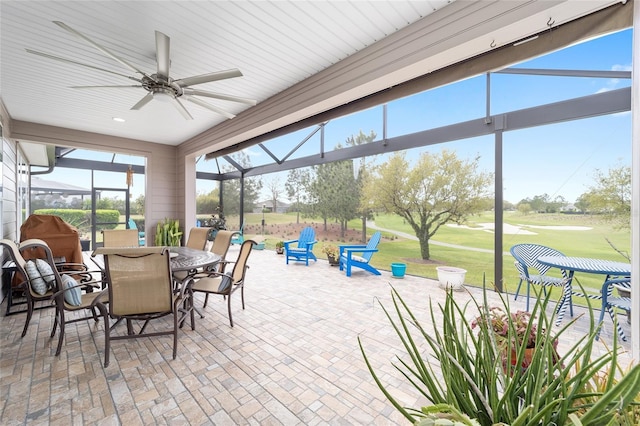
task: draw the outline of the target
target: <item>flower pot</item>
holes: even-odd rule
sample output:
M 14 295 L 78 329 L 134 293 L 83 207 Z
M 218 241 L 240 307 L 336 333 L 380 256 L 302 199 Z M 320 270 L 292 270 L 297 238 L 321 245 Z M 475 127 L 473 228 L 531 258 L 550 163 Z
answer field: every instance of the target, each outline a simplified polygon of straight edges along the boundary
M 391 267 L 392 275 L 395 278 L 403 278 L 405 274 L 406 270 L 406 264 L 404 263 L 391 263 Z
M 282 247 L 276 247 L 276 253 L 281 255 L 282 254 L 284 253 L 284 248 Z
M 339 262 L 338 258 L 336 256 L 328 255 L 327 254 L 327 258 L 330 266 L 338 266 Z
M 460 290 L 463 288 L 465 276 L 467 271 L 463 269 L 455 267 L 445 266 L 436 267 L 439 282 L 441 287 L 448 289 L 450 288 L 454 290 Z

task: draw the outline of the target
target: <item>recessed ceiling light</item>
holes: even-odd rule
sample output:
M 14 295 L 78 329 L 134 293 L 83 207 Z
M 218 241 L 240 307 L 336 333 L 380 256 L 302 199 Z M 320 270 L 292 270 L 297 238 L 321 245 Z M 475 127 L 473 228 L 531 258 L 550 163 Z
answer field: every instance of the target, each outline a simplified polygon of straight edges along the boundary
M 113 117 L 113 120 L 117 122 L 125 122 L 125 119 L 118 117 Z

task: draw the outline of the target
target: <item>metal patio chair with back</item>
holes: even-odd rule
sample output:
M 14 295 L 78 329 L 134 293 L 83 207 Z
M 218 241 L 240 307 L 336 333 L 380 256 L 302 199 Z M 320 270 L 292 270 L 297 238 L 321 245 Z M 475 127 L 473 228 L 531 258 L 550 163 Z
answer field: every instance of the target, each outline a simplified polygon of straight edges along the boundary
M 118 340 L 169 335 L 173 336 L 173 360 L 177 355 L 178 328 L 190 316 L 192 330 L 195 326 L 191 296 L 192 279 L 183 280 L 181 287 L 175 290 L 170 263 L 170 252 L 167 247 L 135 247 L 133 248 L 98 248 L 94 254 L 103 255 L 106 278 L 108 282 L 109 304 L 98 302 L 97 305 L 105 320 L 105 368 L 109 365 L 111 340 Z M 148 322 L 170 315 L 173 320 L 170 328 L 160 325 L 161 328 L 145 333 Z M 109 324 L 109 318 L 116 320 L 116 324 L 124 319 L 127 325 L 125 334 L 111 335 L 113 326 Z M 138 332 L 134 332 L 133 321 L 144 321 Z
M 529 311 L 530 305 L 530 288 L 531 284 L 543 286 L 545 295 L 547 287 L 563 287 L 568 279 L 567 271 L 561 270 L 562 277 L 555 277 L 547 275 L 547 272 L 553 267 L 540 263 L 537 259 L 542 256 L 566 256 L 558 250 L 540 244 L 524 243 L 512 246 L 510 251 L 515 260 L 514 264 L 519 274 L 519 282 L 515 294 L 514 300 L 517 300 L 523 282 L 526 282 L 527 288 L 526 310 Z

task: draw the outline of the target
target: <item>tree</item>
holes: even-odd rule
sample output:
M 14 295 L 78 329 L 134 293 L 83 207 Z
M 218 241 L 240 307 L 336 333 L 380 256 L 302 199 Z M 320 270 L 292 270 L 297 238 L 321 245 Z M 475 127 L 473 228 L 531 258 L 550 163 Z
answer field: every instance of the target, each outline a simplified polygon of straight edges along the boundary
M 311 176 L 308 169 L 293 169 L 288 172 L 287 179 L 285 183 L 285 188 L 290 201 L 293 201 L 294 207 L 297 214 L 296 223 L 300 224 L 300 215 L 302 207 L 307 203 L 309 199 L 307 190 L 309 187 L 311 180 Z
M 280 180 L 278 176 L 274 176 L 268 184 L 268 189 L 270 193 L 271 197 L 272 205 L 272 212 L 277 213 L 277 205 L 282 189 Z
M 396 153 L 385 163 L 378 167 L 377 176 L 369 180 L 365 190 L 369 199 L 373 200 L 376 206 L 400 216 L 409 223 L 419 241 L 422 259 L 430 259 L 429 241 L 441 226 L 449 222 L 462 223 L 468 215 L 480 212 L 489 187 L 493 180 L 492 173 L 478 171 L 478 157 L 471 161 L 458 158 L 455 152 L 443 150 L 438 154 L 423 152 L 412 169 L 404 154 Z
M 355 164 L 357 160 L 354 160 L 353 167 L 357 167 L 357 178 L 355 184 L 357 185 L 359 194 L 358 213 L 362 221 L 362 231 L 361 242 L 366 242 L 367 238 L 367 230 L 366 228 L 367 220 L 372 218 L 372 214 L 370 206 L 370 200 L 363 196 L 365 191 L 362 191 L 363 183 L 369 179 L 370 171 L 366 163 L 366 157 L 359 158 L 359 164 Z M 360 131 L 357 136 L 350 136 L 345 142 L 347 146 L 357 146 L 373 142 L 376 138 L 376 134 L 373 130 L 367 135 Z M 375 157 L 369 157 L 370 163 Z
M 133 214 L 144 215 L 145 205 L 145 196 L 143 195 L 139 195 L 131 205 L 130 207 Z
M 314 166 L 315 176 L 310 186 L 310 192 L 314 201 L 313 206 L 314 213 L 323 218 L 326 231 L 328 219 L 333 218 L 339 222 L 341 227 L 341 236 L 344 237 L 348 221 L 356 217 L 360 200 L 359 189 L 355 181 L 352 161 L 340 161 Z
M 223 182 L 223 211 L 226 216 L 240 213 L 240 179 L 231 179 Z M 263 183 L 260 177 L 244 178 L 244 212 L 252 211 L 261 191 Z M 241 166 L 243 170 L 251 169 L 251 162 L 249 156 L 241 150 L 231 155 L 232 159 Z M 222 168 L 224 173 L 235 169 L 231 165 L 227 165 Z
M 595 177 L 595 184 L 589 188 L 588 193 L 583 194 L 588 204 L 593 212 L 600 212 L 609 220 L 624 228 L 630 227 L 631 204 L 631 166 L 619 166 L 608 170 L 606 174 L 600 170 L 596 170 Z
M 585 213 L 589 212 L 590 210 L 590 204 L 588 194 L 584 194 L 580 195 L 577 199 L 574 205 L 580 212 Z
M 527 215 L 531 213 L 532 209 L 530 204 L 525 202 L 520 202 L 517 206 L 517 211 L 523 215 Z
M 196 214 L 214 214 L 219 204 L 219 188 L 215 188 L 206 194 L 200 194 L 196 196 Z

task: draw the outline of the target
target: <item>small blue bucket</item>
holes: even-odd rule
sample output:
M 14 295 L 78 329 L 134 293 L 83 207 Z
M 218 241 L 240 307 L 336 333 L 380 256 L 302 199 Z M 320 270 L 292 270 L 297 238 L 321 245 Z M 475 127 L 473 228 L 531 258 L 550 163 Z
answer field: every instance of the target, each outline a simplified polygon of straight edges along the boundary
M 403 278 L 405 274 L 406 270 L 406 264 L 404 263 L 391 263 L 391 267 L 392 275 L 395 278 Z

